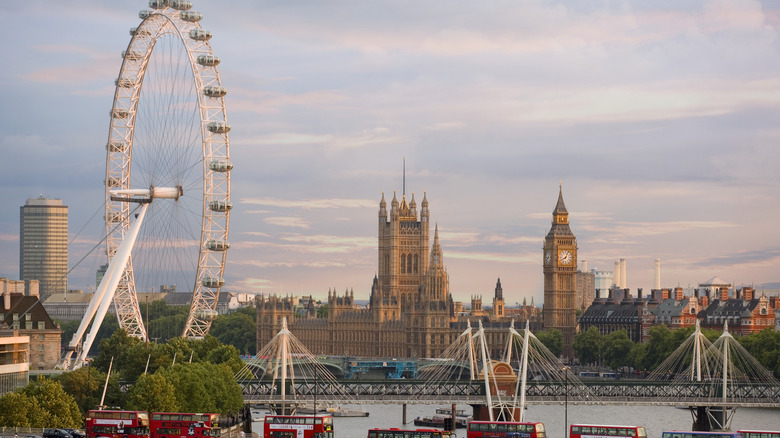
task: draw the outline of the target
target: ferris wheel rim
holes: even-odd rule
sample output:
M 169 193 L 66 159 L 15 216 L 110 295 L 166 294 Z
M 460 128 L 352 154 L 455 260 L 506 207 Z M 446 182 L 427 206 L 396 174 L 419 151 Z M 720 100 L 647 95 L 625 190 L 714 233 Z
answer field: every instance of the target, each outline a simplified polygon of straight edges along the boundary
M 230 178 L 229 129 L 225 108 L 224 91 L 217 66 L 220 60 L 214 55 L 209 40 L 212 34 L 199 25 L 201 14 L 189 10 L 188 1 L 151 0 L 149 5 L 155 8 L 139 12 L 141 23 L 131 31 L 131 39 L 125 52 L 118 77 L 110 116 L 111 120 L 107 145 L 105 192 L 106 253 L 110 261 L 117 244 L 117 240 L 128 227 L 131 217 L 129 206 L 111 199 L 110 189 L 130 189 L 136 117 L 143 84 L 149 60 L 159 39 L 167 35 L 178 38 L 186 52 L 195 85 L 200 123 L 202 182 L 201 220 L 199 250 L 195 277 L 192 281 L 192 303 L 183 336 L 202 337 L 208 331 L 219 293 L 224 283 L 224 271 L 228 241 L 230 202 Z M 127 290 L 123 310 L 114 298 L 120 325 L 132 335 L 145 339 L 146 335 L 138 306 L 131 262 L 125 274 Z

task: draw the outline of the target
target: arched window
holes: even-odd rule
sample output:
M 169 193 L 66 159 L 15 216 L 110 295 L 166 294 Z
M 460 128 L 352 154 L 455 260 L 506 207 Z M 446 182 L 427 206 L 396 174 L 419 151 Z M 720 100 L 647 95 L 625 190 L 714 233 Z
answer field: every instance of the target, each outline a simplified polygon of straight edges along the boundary
M 406 254 L 402 254 L 401 257 L 401 264 L 400 262 L 401 268 L 401 272 L 402 274 L 406 272 Z
M 412 273 L 412 257 L 410 254 L 409 257 L 407 259 L 407 271 L 408 273 Z
M 415 254 L 414 257 L 414 273 L 417 274 L 419 273 L 419 268 L 418 261 L 419 259 L 418 254 Z

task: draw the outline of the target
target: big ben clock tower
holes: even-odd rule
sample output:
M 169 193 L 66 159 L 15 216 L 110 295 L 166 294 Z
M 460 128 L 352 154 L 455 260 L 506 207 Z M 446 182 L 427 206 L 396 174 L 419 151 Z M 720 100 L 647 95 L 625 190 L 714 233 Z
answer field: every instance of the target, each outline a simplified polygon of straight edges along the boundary
M 576 321 L 575 306 L 575 297 L 577 262 L 577 253 L 576 238 L 569 227 L 568 214 L 562 196 L 562 188 L 559 188 L 559 195 L 557 204 L 552 214 L 552 226 L 545 239 L 543 249 L 544 297 L 543 317 L 544 329 L 554 328 L 560 330 L 563 336 L 564 350 L 564 357 L 573 358 L 572 348 L 574 339 Z

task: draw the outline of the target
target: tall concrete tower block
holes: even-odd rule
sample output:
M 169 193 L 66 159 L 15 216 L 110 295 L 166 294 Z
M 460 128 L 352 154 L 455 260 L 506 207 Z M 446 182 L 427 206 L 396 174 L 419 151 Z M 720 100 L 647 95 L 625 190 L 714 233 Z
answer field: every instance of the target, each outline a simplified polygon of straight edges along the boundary
M 576 325 L 576 280 L 578 264 L 576 238 L 569 226 L 568 212 L 564 204 L 561 188 L 556 206 L 552 214 L 552 226 L 545 239 L 543 247 L 544 296 L 543 323 L 545 329 L 554 328 L 560 330 L 563 335 L 564 347 L 564 356 L 568 358 L 573 357 L 573 344 Z
M 26 201 L 25 205 L 20 207 L 20 280 L 38 280 L 40 299 L 44 300 L 53 293 L 63 293 L 67 291 L 68 253 L 68 207 L 58 199 L 49 199 L 42 196 L 36 198 L 31 198 Z
M 621 279 L 620 288 L 622 289 L 626 289 L 627 287 L 626 264 L 626 259 L 621 257 L 620 262 L 620 281 Z
M 621 271 L 621 265 L 619 260 L 614 261 L 614 269 L 613 273 L 614 285 L 616 288 L 620 288 L 622 283 L 620 275 Z
M 653 289 L 658 290 L 662 289 L 661 288 L 661 260 L 659 259 L 655 259 L 654 264 L 654 283 Z

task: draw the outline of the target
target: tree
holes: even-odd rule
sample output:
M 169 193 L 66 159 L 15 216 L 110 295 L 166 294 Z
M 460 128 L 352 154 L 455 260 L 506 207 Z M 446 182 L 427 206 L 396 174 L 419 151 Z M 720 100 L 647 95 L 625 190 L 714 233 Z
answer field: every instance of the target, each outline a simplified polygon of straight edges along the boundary
M 221 315 L 213 322 L 210 333 L 222 343 L 231 345 L 237 348 L 239 352 L 245 352 L 253 356 L 256 351 L 257 333 L 255 320 L 245 312 L 236 311 L 228 315 Z
M 17 392 L 27 397 L 28 401 L 25 403 L 23 398 L 12 400 L 25 410 L 30 427 L 80 428 L 83 424 L 83 418 L 75 399 L 69 394 L 65 392 L 61 384 L 57 381 L 41 377 L 36 382 L 32 382 Z
M 327 318 L 328 316 L 328 304 L 321 304 L 316 310 L 316 317 L 319 318 Z
M 603 337 L 596 327 L 590 327 L 587 331 L 578 333 L 574 338 L 573 348 L 581 364 L 588 364 L 590 363 L 601 364 L 603 340 Z
M 101 392 L 105 382 L 106 374 L 90 366 L 86 366 L 73 371 L 63 373 L 56 378 L 62 386 L 64 391 L 72 396 L 76 402 L 81 413 L 85 414 L 87 410 L 93 409 L 99 404 Z M 121 397 L 121 392 L 119 386 L 118 381 L 115 377 L 109 380 L 109 385 L 110 391 L 107 391 L 107 395 L 111 401 L 107 404 L 116 405 L 117 397 Z
M 128 392 L 126 405 L 128 409 L 145 411 L 150 412 L 177 412 L 180 410 L 176 395 L 176 389 L 171 382 L 161 374 L 147 374 L 141 376 Z
M 32 398 L 21 392 L 17 391 L 8 393 L 0 397 L 0 426 L 7 427 L 38 427 L 40 423 L 34 420 L 45 418 L 46 414 L 39 406 L 36 399 Z
M 558 357 L 562 354 L 563 350 L 563 337 L 561 331 L 557 329 L 547 329 L 535 334 L 538 340 L 554 355 Z
M 629 356 L 630 353 L 634 344 L 628 337 L 626 330 L 619 330 L 604 336 L 603 343 L 603 357 L 608 366 L 612 369 L 617 369 L 624 366 L 630 365 Z
M 780 333 L 770 328 L 768 328 L 759 332 L 744 336 L 738 339 L 740 343 L 751 355 L 776 376 L 780 376 Z
M 178 363 L 174 366 L 158 372 L 176 387 L 176 398 L 180 409 L 187 412 L 214 412 L 231 415 L 240 411 L 243 406 L 242 389 L 235 379 L 233 373 L 229 367 L 223 364 L 219 365 L 208 363 Z

